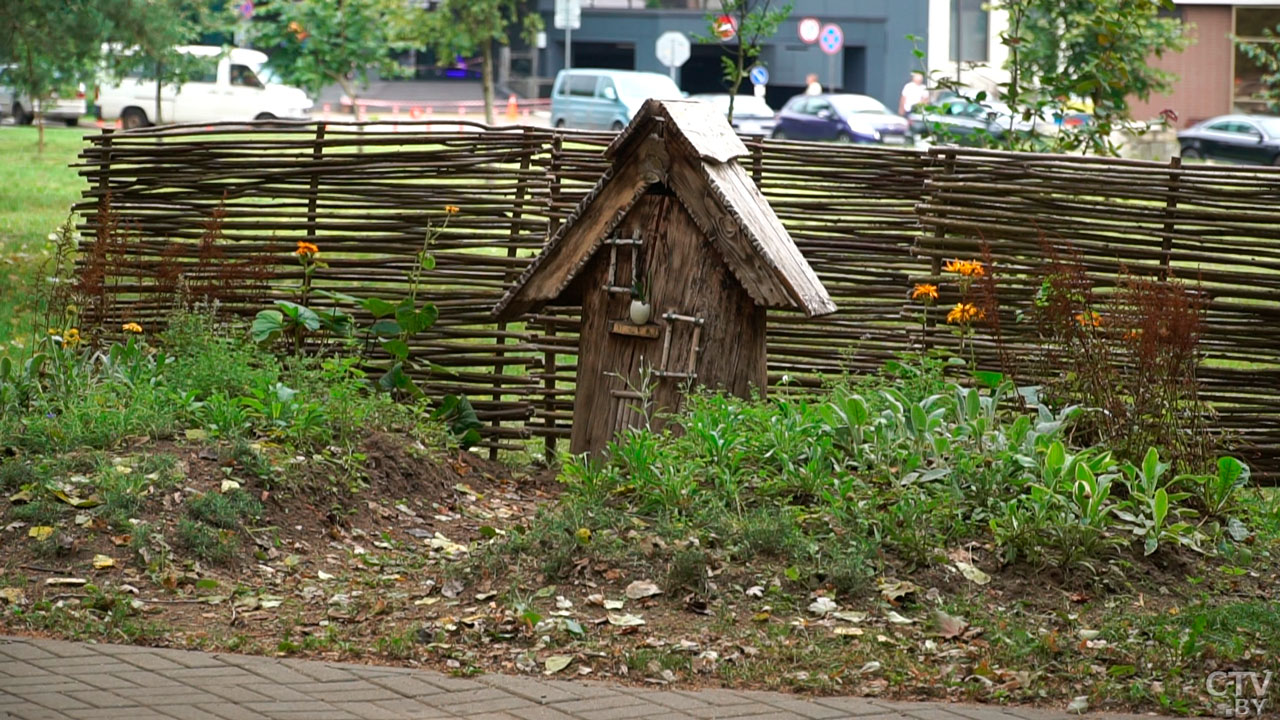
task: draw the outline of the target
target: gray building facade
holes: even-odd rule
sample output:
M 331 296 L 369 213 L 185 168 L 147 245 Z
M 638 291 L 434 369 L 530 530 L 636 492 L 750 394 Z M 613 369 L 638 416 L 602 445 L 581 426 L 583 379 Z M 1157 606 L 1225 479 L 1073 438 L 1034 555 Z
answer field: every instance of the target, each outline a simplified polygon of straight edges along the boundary
M 921 50 L 928 28 L 928 0 L 794 0 L 794 10 L 772 39 L 766 40 L 760 60 L 771 74 L 766 93 L 770 104 L 778 108 L 787 98 L 803 90 L 807 74 L 817 74 L 824 88 L 871 95 L 896 110 L 900 91 L 912 70 L 920 69 L 923 62 L 912 53 L 917 46 L 908 36 L 923 38 L 918 44 Z M 691 38 L 707 34 L 707 11 L 695 9 L 668 9 L 599 7 L 590 0 L 582 0 L 581 28 L 572 32 L 572 66 L 577 67 L 602 67 L 668 73 L 655 56 L 655 42 L 664 31 L 680 31 Z M 688 93 L 725 91 L 719 57 L 735 40 L 724 43 L 694 43 L 690 60 L 675 72 L 675 80 Z M 541 77 L 551 78 L 564 67 L 565 31 L 553 27 L 554 0 L 540 0 L 538 8 L 545 20 L 547 41 L 535 64 Z M 831 57 L 814 44 L 803 44 L 798 35 L 798 23 L 807 16 L 840 26 L 844 36 L 843 49 Z M 750 85 L 745 83 L 742 92 L 749 92 Z

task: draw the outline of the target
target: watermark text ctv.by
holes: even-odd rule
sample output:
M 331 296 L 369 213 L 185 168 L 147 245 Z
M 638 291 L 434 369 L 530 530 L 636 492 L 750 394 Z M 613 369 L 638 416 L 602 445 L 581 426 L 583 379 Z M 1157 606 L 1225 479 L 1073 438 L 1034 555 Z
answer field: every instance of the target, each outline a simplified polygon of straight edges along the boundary
M 1235 718 L 1257 718 L 1275 716 L 1276 709 L 1270 694 L 1274 691 L 1280 694 L 1280 687 L 1272 687 L 1273 674 L 1270 670 L 1265 672 L 1243 671 L 1219 671 L 1210 673 L 1206 678 L 1205 685 L 1208 694 L 1217 700 L 1218 715 L 1222 717 Z

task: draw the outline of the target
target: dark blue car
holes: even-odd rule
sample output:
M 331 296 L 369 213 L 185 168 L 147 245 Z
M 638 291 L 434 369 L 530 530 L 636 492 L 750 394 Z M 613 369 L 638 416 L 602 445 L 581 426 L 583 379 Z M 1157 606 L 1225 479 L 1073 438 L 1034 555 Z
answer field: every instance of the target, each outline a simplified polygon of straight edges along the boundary
M 772 137 L 786 139 L 904 145 L 908 143 L 909 127 L 907 120 L 893 113 L 880 102 L 869 96 L 854 94 L 823 94 L 819 95 L 801 95 L 792 98 L 779 113 Z

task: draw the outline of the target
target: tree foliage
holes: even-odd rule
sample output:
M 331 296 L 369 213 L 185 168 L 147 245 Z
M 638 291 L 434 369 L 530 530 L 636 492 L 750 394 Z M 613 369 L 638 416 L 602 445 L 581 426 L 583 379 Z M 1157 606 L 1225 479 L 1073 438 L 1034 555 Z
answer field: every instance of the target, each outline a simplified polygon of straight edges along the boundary
M 272 67 L 286 84 L 299 86 L 314 94 L 330 83 L 337 83 L 353 102 L 357 96 L 357 81 L 365 82 L 371 69 L 388 76 L 403 75 L 404 70 L 391 55 L 392 50 L 404 47 L 413 9 L 402 0 L 271 0 L 260 5 L 255 14 L 258 46 L 272 48 Z
M 789 0 L 784 4 L 771 0 L 723 0 L 720 10 L 707 15 L 708 34 L 695 37 L 700 42 L 722 42 L 717 32 L 718 19 L 722 14 L 730 17 L 735 21 L 738 43 L 734 46 L 726 46 L 725 54 L 721 57 L 722 75 L 729 93 L 728 120 L 732 122 L 736 96 L 753 65 L 757 64 L 763 48 L 763 43 L 775 35 L 780 24 L 789 17 L 793 8 L 793 2 Z
M 82 83 L 93 85 L 102 73 L 117 75 L 134 70 L 148 70 L 165 82 L 180 82 L 191 69 L 189 60 L 175 52 L 175 46 L 194 40 L 207 22 L 206 3 L 195 0 L 24 0 L 0 3 L 0 61 L 15 65 L 10 74 L 18 95 L 32 98 L 39 118 L 39 108 L 58 92 Z M 104 55 L 104 46 L 114 49 Z
M 493 44 L 510 44 L 510 30 L 518 29 L 521 37 L 530 42 L 543 27 L 541 16 L 532 11 L 527 0 L 445 0 L 435 12 L 429 14 L 418 26 L 419 39 L 434 50 L 438 58 L 451 58 L 457 55 L 472 55 L 479 51 L 482 57 L 482 77 L 486 123 L 492 124 L 494 120 L 493 110 L 494 86 L 493 66 L 494 62 Z
M 1169 91 L 1174 75 L 1151 66 L 1148 60 L 1184 49 L 1188 43 L 1181 20 L 1161 14 L 1161 10 L 1172 6 L 1171 0 L 998 0 L 992 9 L 1007 11 L 1010 25 L 1000 38 L 1009 51 L 1006 67 L 1010 74 L 1009 81 L 1000 84 L 1000 99 L 1011 108 L 1008 130 L 996 136 L 978 136 L 983 144 L 1013 149 L 1117 155 L 1120 147 L 1111 140 L 1113 132 L 1132 126 L 1131 99 L 1148 99 L 1152 93 Z M 1016 121 L 1042 118 L 1059 122 L 1074 109 L 1084 109 L 1091 115 L 1087 123 L 1049 135 L 1014 128 Z M 944 79 L 936 81 L 939 86 L 966 96 L 965 90 Z M 985 101 L 985 94 L 980 92 L 973 100 Z

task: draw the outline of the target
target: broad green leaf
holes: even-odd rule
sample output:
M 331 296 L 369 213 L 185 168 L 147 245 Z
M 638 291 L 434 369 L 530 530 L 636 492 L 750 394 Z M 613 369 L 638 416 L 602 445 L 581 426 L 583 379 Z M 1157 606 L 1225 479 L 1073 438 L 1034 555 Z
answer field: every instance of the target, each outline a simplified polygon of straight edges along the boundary
M 304 327 L 309 331 L 319 330 L 321 322 L 319 316 L 309 308 L 291 301 L 281 300 L 277 300 L 276 305 L 287 315 L 300 325 Z
M 367 298 L 358 301 L 359 305 L 371 314 L 375 319 L 379 319 L 389 315 L 395 312 L 395 306 L 389 302 L 378 298 Z
M 1219 458 L 1217 463 L 1219 479 L 1232 484 L 1242 484 L 1249 479 L 1249 467 L 1236 458 L 1229 456 L 1224 456 Z
M 407 359 L 409 352 L 409 346 L 405 341 L 398 339 L 393 339 L 381 342 L 381 347 L 394 357 L 402 361 Z
M 276 310 L 264 310 L 257 313 L 250 329 L 251 337 L 255 343 L 262 344 L 275 340 L 283 331 L 283 314 Z
M 374 323 L 370 328 L 370 331 L 373 335 L 381 337 L 394 337 L 400 335 L 401 331 L 400 325 L 394 320 L 388 319 L 384 319 Z
M 980 370 L 973 373 L 974 379 L 989 388 L 994 389 L 1000 385 L 1004 380 L 1003 373 L 992 371 L 984 371 Z
M 1156 491 L 1153 503 L 1153 518 L 1157 529 L 1162 528 L 1169 509 L 1169 500 L 1165 489 L 1161 488 Z

